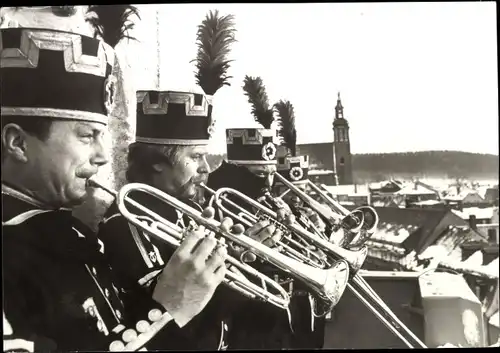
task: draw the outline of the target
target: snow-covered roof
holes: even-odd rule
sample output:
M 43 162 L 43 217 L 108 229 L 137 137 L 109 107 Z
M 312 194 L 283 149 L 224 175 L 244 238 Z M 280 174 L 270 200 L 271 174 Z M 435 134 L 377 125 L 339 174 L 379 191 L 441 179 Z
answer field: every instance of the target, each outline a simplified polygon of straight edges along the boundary
M 423 200 L 425 201 L 421 201 L 413 203 L 414 205 L 425 206 L 430 206 L 440 204 L 443 202 L 436 200 Z
M 337 195 L 358 196 L 368 196 L 369 194 L 368 186 L 364 184 L 358 185 L 350 184 L 352 185 L 345 185 L 329 186 L 325 185 L 326 190 L 333 195 Z
M 402 189 L 395 193 L 395 194 L 404 195 L 432 195 L 436 194 L 436 192 L 426 187 L 425 187 L 418 183 L 412 183 L 403 187 Z
M 491 219 L 493 216 L 496 208 L 494 207 L 483 208 L 473 207 L 469 207 L 467 208 L 463 208 L 462 211 L 456 210 L 452 210 L 454 213 L 463 219 L 469 219 L 470 215 L 472 215 L 476 216 L 476 219 Z
M 315 170 L 309 170 L 308 174 L 309 176 L 324 175 L 333 174 L 335 173 L 331 170 L 313 169 Z
M 411 233 L 412 233 L 418 229 L 418 225 L 411 225 L 397 224 L 385 222 L 380 222 L 376 231 L 372 236 L 371 239 L 375 241 L 381 241 L 394 244 L 400 244 L 409 237 Z

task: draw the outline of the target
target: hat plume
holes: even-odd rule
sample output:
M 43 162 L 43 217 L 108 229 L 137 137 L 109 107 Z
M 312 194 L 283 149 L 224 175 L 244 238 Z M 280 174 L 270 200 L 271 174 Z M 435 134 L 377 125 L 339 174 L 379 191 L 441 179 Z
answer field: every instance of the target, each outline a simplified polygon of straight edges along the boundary
M 231 50 L 231 46 L 235 41 L 234 15 L 229 15 L 221 16 L 217 10 L 208 13 L 203 21 L 198 27 L 196 44 L 198 48 L 196 58 L 190 62 L 196 62 L 195 66 L 197 70 L 195 73 L 196 82 L 203 90 L 208 95 L 214 95 L 219 89 L 225 85 L 230 86 L 229 79 L 233 78 L 227 74 L 229 68 L 232 61 L 227 58 Z
M 244 79 L 244 84 L 243 89 L 248 98 L 248 102 L 252 105 L 252 113 L 256 121 L 260 124 L 266 129 L 270 129 L 272 124 L 274 120 L 274 114 L 273 110 L 270 106 L 268 97 L 262 79 L 259 77 L 252 77 L 247 75 Z
M 127 39 L 138 40 L 128 34 L 131 29 L 133 29 L 134 25 L 130 18 L 134 15 L 140 19 L 139 11 L 135 6 L 129 5 L 90 5 L 86 13 L 94 16 L 86 18 L 86 21 L 90 23 L 94 29 L 95 35 L 101 37 L 103 41 L 110 45 L 111 47 L 115 47 L 122 39 Z

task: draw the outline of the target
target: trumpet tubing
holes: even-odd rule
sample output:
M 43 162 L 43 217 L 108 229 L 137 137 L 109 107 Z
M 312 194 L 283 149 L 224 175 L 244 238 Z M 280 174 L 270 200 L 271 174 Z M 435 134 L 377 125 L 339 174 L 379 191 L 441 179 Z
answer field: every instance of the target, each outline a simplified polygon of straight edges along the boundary
M 222 215 L 228 216 L 248 227 L 252 226 L 256 223 L 264 219 L 268 220 L 284 231 L 283 239 L 287 242 L 281 240 L 277 242 L 277 248 L 281 247 L 287 256 L 291 257 L 297 260 L 318 268 L 324 268 L 326 265 L 325 261 L 318 255 L 306 249 L 308 244 L 304 245 L 299 243 L 294 239 L 292 237 L 286 226 L 280 223 L 274 218 L 272 218 L 265 214 L 255 215 L 238 205 L 227 197 L 223 195 L 218 198 L 214 198 L 216 192 L 204 184 L 200 184 L 204 189 L 213 195 L 210 204 L 213 208 L 213 203 L 215 203 L 218 210 L 222 212 Z M 236 210 L 234 212 L 225 206 L 225 203 Z M 307 255 L 301 254 L 300 249 L 308 254 Z M 297 250 L 291 246 L 297 247 Z
M 306 265 L 281 254 L 243 234 L 234 234 L 221 228 L 221 223 L 213 219 L 208 219 L 202 216 L 201 212 L 165 193 L 147 184 L 135 183 L 128 184 L 121 188 L 119 192 L 115 192 L 104 187 L 92 180 L 91 185 L 100 187 L 114 195 L 116 199 L 116 203 L 120 212 L 127 220 L 141 229 L 161 239 L 174 246 L 179 246 L 182 238 L 182 229 L 141 204 L 127 196 L 131 191 L 140 191 L 155 197 L 191 218 L 196 224 L 204 226 L 208 230 L 250 251 L 262 259 L 274 265 L 283 271 L 300 280 L 313 289 L 320 298 L 334 306 L 338 301 L 346 288 L 349 275 L 349 269 L 346 261 L 338 261 L 333 270 L 323 270 Z M 257 287 L 247 279 L 231 273 L 225 278 L 224 283 L 238 290 L 243 294 L 252 293 L 264 300 L 286 309 L 289 303 L 289 298 L 287 294 L 279 284 L 248 265 L 244 264 L 229 256 L 229 263 L 260 278 L 264 286 L 267 284 L 272 286 L 280 293 L 281 297 L 273 295 L 264 289 Z M 151 219 L 138 216 L 127 209 L 127 203 L 146 213 Z
M 293 233 L 305 239 L 309 242 L 313 243 L 322 250 L 327 252 L 327 255 L 333 255 L 338 260 L 346 260 L 352 271 L 357 272 L 361 267 L 367 255 L 367 247 L 362 247 L 355 251 L 344 249 L 329 242 L 308 232 L 301 227 L 294 223 L 295 224 L 286 225 Z M 222 197 L 227 197 L 227 195 L 232 195 L 237 197 L 246 202 L 260 212 L 273 219 L 277 219 L 277 213 L 271 210 L 240 192 L 236 190 L 228 188 L 220 188 L 215 195 L 215 202 L 219 205 Z

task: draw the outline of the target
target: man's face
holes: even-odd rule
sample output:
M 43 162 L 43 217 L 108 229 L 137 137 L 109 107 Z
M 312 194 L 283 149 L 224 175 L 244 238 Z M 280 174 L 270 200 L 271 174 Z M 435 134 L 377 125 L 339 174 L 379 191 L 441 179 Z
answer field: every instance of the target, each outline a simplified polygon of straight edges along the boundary
M 255 175 L 263 179 L 267 188 L 271 188 L 273 184 L 274 180 L 274 174 L 276 171 L 276 165 L 246 165 L 247 169 Z
M 104 149 L 104 140 L 105 125 L 97 123 L 78 121 L 56 121 L 52 123 L 48 138 L 44 141 L 30 135 L 25 135 L 26 140 L 25 161 L 28 170 L 32 175 L 29 182 L 30 188 L 35 197 L 55 207 L 72 207 L 82 203 L 86 195 L 86 183 L 89 178 L 98 172 L 98 167 L 107 163 L 108 159 Z
M 161 172 L 156 175 L 153 179 L 154 186 L 165 191 L 170 194 L 180 199 L 186 200 L 191 199 L 197 194 L 197 190 L 201 182 L 206 183 L 210 169 L 206 157 L 208 153 L 208 146 L 204 145 L 196 145 L 194 146 L 182 146 L 179 151 L 177 162 L 172 166 L 168 165 L 164 163 Z

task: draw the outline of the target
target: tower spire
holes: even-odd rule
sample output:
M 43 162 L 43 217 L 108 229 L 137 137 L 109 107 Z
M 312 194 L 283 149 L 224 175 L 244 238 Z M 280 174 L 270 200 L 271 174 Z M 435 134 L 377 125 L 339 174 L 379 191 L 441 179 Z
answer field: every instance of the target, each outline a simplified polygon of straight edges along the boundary
M 343 117 L 343 107 L 341 101 L 340 94 L 340 90 L 338 93 L 338 97 L 337 104 L 335 108 L 335 119 L 342 119 Z

